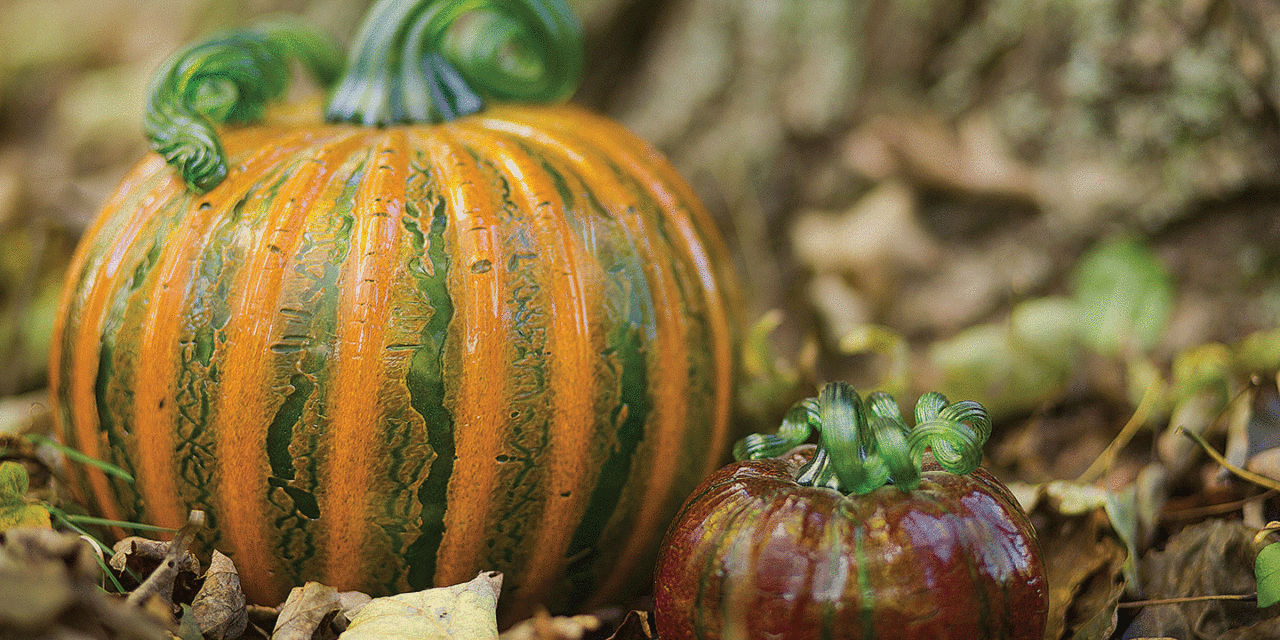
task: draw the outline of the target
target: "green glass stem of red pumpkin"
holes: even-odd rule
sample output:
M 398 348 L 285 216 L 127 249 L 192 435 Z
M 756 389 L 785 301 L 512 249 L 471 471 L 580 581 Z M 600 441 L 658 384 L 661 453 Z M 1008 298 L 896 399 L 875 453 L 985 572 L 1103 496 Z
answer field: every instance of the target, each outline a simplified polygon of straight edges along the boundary
M 902 491 L 912 491 L 919 485 L 925 453 L 931 452 L 938 465 L 953 474 L 972 473 L 982 461 L 982 448 L 990 434 L 990 418 L 981 404 L 969 400 L 951 404 L 941 393 L 931 392 L 921 396 L 915 407 L 915 427 L 907 426 L 894 399 L 887 392 L 870 393 L 864 401 L 848 383 L 832 382 L 823 387 L 818 398 L 801 400 L 788 411 L 777 434 L 753 434 L 738 442 L 733 449 L 737 460 L 777 457 L 806 442 L 815 430 L 819 434 L 815 454 L 801 469 L 797 477 L 799 484 L 831 488 L 847 494 L 862 495 L 890 483 Z
M 222 123 L 243 124 L 260 120 L 267 104 L 285 95 L 293 59 L 302 62 L 323 89 L 333 89 L 326 113 L 327 121 L 379 126 L 403 123 L 438 123 L 479 112 L 488 101 L 550 103 L 566 100 L 580 80 L 583 63 L 582 31 L 578 20 L 563 0 L 378 0 L 368 12 L 344 64 L 342 51 L 331 38 L 296 20 L 276 20 L 195 43 L 173 54 L 154 75 L 143 129 L 153 149 L 181 171 L 183 179 L 194 192 L 205 193 L 225 180 L 228 165 L 215 127 Z

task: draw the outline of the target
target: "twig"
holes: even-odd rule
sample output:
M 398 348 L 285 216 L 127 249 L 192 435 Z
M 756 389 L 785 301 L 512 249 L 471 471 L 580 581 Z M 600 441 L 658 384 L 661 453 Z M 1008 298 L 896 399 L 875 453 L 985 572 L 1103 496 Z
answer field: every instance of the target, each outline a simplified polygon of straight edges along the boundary
M 141 606 L 153 595 L 162 594 L 165 590 L 172 591 L 174 581 L 179 571 L 179 562 L 186 552 L 196 534 L 204 526 L 205 516 L 203 511 L 194 510 L 190 512 L 188 523 L 182 527 L 172 541 L 162 564 L 136 589 L 127 598 L 128 603 L 135 606 Z
M 1274 480 L 1239 467 L 1229 462 L 1206 441 L 1200 435 L 1179 426 L 1178 431 L 1192 439 L 1213 459 L 1229 471 L 1244 479 L 1269 489 L 1280 491 L 1280 484 Z
M 1119 603 L 1117 608 L 1136 608 L 1146 606 L 1155 606 L 1207 601 L 1252 601 L 1257 599 L 1257 593 L 1247 594 L 1211 595 L 1194 597 L 1187 597 L 1160 599 L 1127 602 Z
M 1230 513 L 1238 510 L 1247 504 L 1264 500 L 1277 495 L 1278 491 L 1274 489 L 1270 489 L 1262 493 L 1236 501 L 1166 512 L 1160 515 L 1161 521 L 1195 519 L 1200 517 Z
M 1153 381 L 1147 388 L 1138 406 L 1120 432 L 1084 473 L 1078 477 L 1077 482 L 1081 484 L 1089 484 L 1095 481 L 1113 465 L 1120 452 L 1132 439 L 1146 422 L 1152 411 L 1159 395 L 1157 392 L 1158 384 Z

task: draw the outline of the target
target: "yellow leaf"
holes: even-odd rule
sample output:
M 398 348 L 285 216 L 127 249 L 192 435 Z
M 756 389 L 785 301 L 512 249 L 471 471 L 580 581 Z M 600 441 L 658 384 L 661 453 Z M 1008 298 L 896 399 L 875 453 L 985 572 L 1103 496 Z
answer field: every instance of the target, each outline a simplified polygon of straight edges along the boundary
M 468 583 L 382 598 L 373 599 L 358 612 L 342 636 L 342 640 L 496 640 L 498 636 L 496 617 L 496 608 L 503 576 L 497 572 L 483 572 Z
M 50 513 L 44 508 L 36 504 L 28 503 L 25 497 L 29 484 L 29 478 L 26 469 L 19 463 L 8 461 L 0 463 L 0 531 L 18 527 L 34 527 L 51 528 Z

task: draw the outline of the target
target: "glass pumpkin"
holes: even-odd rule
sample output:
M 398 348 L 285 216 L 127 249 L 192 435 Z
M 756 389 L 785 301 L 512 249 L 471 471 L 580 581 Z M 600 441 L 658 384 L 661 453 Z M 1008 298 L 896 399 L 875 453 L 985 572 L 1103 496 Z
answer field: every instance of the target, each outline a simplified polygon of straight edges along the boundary
M 382 0 L 373 6 L 347 62 L 323 36 L 289 21 L 220 36 L 177 53 L 156 77 L 146 128 L 155 150 L 126 177 L 83 239 L 70 271 L 51 357 L 51 393 L 66 443 L 129 471 L 135 483 L 75 465 L 72 477 L 84 502 L 108 518 L 177 527 L 192 508 L 209 513 L 208 543 L 232 556 L 251 602 L 275 604 L 308 579 L 379 595 L 468 581 L 483 569 L 504 572 L 503 617 L 507 622 L 543 603 L 558 611 L 610 602 L 647 576 L 663 529 L 693 485 L 712 471 L 729 441 L 734 287 L 714 225 L 693 192 L 658 152 L 612 121 L 563 103 L 581 68 L 581 30 L 561 0 L 496 1 Z M 264 106 L 283 92 L 294 58 L 334 89 L 326 117 L 304 105 Z

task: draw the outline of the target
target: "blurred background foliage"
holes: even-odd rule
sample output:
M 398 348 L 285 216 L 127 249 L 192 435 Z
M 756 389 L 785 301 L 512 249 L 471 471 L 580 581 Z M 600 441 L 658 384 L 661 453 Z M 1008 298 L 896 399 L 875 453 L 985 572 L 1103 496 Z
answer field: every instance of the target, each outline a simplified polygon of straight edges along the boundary
M 1013 485 L 1040 524 L 1093 523 L 1041 540 L 1062 568 L 1055 638 L 1071 627 L 1066 607 L 1093 599 L 1076 621 L 1102 638 L 1113 629 L 1121 562 L 1132 590 L 1138 583 L 1136 556 L 1225 504 L 1255 528 L 1280 514 L 1274 499 L 1233 480 L 1176 429 L 1200 432 L 1234 463 L 1280 479 L 1280 322 L 1280 4 L 1259 0 L 568 0 L 584 17 L 588 70 L 575 100 L 614 116 L 662 149 L 702 195 L 727 238 L 746 290 L 741 423 L 767 429 L 792 400 L 813 394 L 818 382 L 837 378 L 892 391 L 907 405 L 930 388 L 987 405 L 998 419 L 987 462 Z M 0 364 L 0 433 L 44 420 L 45 360 L 61 282 L 77 238 L 127 168 L 146 152 L 140 123 L 149 74 L 168 53 L 186 41 L 275 12 L 297 13 L 346 42 L 369 2 L 358 0 L 0 0 Z M 1100 534 L 1100 521 L 1124 540 L 1091 565 L 1074 561 Z M 1145 572 L 1177 577 L 1180 564 L 1147 563 Z M 1051 483 L 1064 479 L 1103 485 L 1102 494 Z

